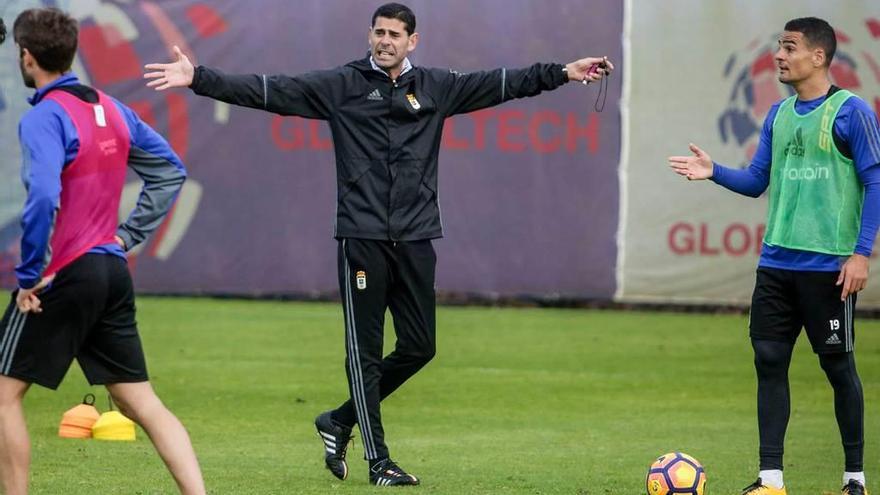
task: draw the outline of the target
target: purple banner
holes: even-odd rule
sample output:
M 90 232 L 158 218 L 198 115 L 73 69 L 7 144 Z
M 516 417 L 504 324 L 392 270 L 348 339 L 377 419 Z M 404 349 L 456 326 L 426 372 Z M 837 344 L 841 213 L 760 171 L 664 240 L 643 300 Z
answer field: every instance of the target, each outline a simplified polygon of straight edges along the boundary
M 378 4 L 340 0 L 226 2 L 177 1 L 124 3 L 102 2 L 119 15 L 81 15 L 81 69 L 90 83 L 120 98 L 168 138 L 187 164 L 191 179 L 171 217 L 132 261 L 138 288 L 152 292 L 259 294 L 327 294 L 337 291 L 336 242 L 332 237 L 335 203 L 334 158 L 327 124 L 223 105 L 183 90 L 155 93 L 143 86 L 142 64 L 171 59 L 169 47 L 177 43 L 199 63 L 234 73 L 297 73 L 340 65 L 366 55 L 371 13 Z M 440 202 L 446 238 L 435 242 L 438 253 L 437 289 L 444 292 L 507 296 L 530 295 L 611 299 L 614 292 L 618 206 L 621 70 L 611 78 L 604 113 L 593 112 L 598 87 L 570 84 L 553 92 L 448 120 L 440 160 Z M 450 68 L 464 72 L 501 67 L 520 67 L 536 62 L 566 62 L 588 55 L 607 55 L 622 69 L 623 2 L 607 2 L 498 0 L 433 2 L 424 0 L 409 2 L 417 17 L 421 40 L 411 59 L 415 65 Z

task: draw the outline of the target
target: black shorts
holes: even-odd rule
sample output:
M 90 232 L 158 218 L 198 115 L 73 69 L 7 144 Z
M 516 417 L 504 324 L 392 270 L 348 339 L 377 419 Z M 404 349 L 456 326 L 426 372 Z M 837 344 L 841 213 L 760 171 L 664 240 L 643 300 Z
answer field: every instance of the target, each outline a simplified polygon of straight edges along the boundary
M 805 328 L 813 350 L 817 354 L 852 352 L 854 347 L 854 321 L 853 314 L 857 296 L 853 293 L 843 302 L 840 298 L 842 286 L 835 285 L 840 272 L 797 271 L 758 267 L 750 314 L 750 335 L 752 339 L 795 342 L 802 328 Z
M 148 379 L 143 352 L 135 321 L 134 293 L 131 278 L 125 260 L 117 256 L 104 254 L 86 254 L 58 272 L 51 286 L 40 293 L 42 313 L 20 313 L 15 305 L 16 290 L 12 295 L 12 300 L 0 323 L 0 374 L 54 389 L 60 384 L 74 358 L 78 361 L 88 381 L 93 385 L 144 381 Z

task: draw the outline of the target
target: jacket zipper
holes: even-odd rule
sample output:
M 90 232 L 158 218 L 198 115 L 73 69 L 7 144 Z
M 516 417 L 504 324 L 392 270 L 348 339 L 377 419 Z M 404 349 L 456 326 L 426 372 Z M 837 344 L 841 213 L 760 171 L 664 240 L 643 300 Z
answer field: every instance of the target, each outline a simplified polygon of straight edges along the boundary
M 392 205 L 393 177 L 391 169 L 391 157 L 392 147 L 390 126 L 388 126 L 388 155 L 387 159 L 389 179 L 388 208 L 388 236 L 391 241 L 396 241 L 392 231 L 392 218 L 393 214 Z M 392 113 L 393 109 L 393 101 L 395 90 L 398 86 L 397 80 L 391 80 L 392 84 L 389 101 L 389 124 L 393 121 Z

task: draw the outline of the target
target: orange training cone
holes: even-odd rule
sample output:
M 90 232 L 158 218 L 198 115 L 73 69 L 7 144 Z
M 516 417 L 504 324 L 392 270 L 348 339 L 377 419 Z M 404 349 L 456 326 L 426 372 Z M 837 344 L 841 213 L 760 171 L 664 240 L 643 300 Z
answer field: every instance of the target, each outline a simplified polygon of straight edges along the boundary
M 99 418 L 99 414 L 97 410 L 94 406 L 95 398 L 93 394 L 88 394 L 83 398 L 83 403 L 70 409 L 63 414 L 58 433 L 59 437 L 66 438 L 92 438 L 92 427 Z

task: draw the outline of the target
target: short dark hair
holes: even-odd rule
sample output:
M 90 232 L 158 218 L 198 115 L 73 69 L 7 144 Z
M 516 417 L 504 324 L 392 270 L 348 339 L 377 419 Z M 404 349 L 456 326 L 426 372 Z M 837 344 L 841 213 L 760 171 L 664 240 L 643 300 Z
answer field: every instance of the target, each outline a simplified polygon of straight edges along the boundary
M 16 19 L 13 26 L 13 36 L 15 41 L 21 49 L 27 49 L 42 69 L 49 72 L 64 72 L 70 69 L 77 49 L 78 27 L 76 20 L 67 14 L 56 8 L 36 8 L 23 11 Z
M 412 10 L 407 6 L 397 3 L 388 3 L 379 7 L 374 13 L 372 17 L 371 26 L 375 26 L 376 18 L 381 17 L 391 19 L 396 19 L 402 21 L 406 27 L 407 34 L 411 35 L 415 32 L 416 26 L 416 17 Z
M 835 32 L 828 22 L 822 19 L 814 17 L 806 17 L 790 20 L 784 27 L 785 31 L 802 33 L 809 47 L 818 47 L 824 50 L 826 57 L 826 66 L 829 66 L 835 54 L 837 43 Z
M 1 44 L 5 41 L 6 35 L 6 27 L 4 22 L 1 17 L 0 20 L 0 44 Z

